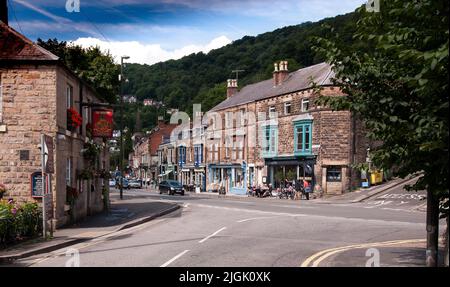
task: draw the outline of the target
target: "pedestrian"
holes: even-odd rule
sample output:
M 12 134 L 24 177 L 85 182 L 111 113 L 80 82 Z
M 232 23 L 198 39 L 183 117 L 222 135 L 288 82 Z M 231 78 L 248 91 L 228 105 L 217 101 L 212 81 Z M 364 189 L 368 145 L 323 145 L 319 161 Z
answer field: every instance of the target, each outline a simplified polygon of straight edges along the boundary
M 309 194 L 311 190 L 309 182 L 307 180 L 303 180 L 303 186 L 305 193 L 307 201 L 308 199 L 309 201 Z

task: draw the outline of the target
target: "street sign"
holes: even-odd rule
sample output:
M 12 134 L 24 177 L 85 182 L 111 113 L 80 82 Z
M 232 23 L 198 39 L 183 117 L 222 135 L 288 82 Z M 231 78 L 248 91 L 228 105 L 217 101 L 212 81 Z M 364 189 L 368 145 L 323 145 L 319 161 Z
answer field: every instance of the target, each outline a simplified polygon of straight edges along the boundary
M 42 177 L 42 173 L 39 171 L 35 172 L 31 175 L 31 196 L 34 198 L 38 197 L 42 197 L 43 186 Z
M 43 135 L 44 151 L 44 172 L 47 174 L 53 174 L 54 172 L 54 162 L 53 149 L 54 151 L 53 142 L 53 138 L 47 135 Z
M 113 110 L 111 109 L 94 109 L 92 113 L 92 133 L 93 137 L 95 137 L 112 138 L 113 134 Z

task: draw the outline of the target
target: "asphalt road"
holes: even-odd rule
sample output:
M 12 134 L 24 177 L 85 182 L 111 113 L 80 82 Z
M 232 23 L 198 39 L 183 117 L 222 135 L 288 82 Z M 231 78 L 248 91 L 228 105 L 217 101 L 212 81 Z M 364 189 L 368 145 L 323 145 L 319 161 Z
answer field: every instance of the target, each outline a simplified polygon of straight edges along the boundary
M 125 193 L 138 197 L 149 197 L 155 200 L 178 202 L 183 208 L 166 216 L 106 238 L 76 245 L 71 247 L 79 252 L 79 266 L 180 266 L 185 267 L 200 266 L 300 266 L 308 258 L 320 251 L 336 247 L 398 240 L 419 239 L 425 238 L 425 213 L 415 210 L 415 204 L 401 204 L 393 208 L 371 203 L 382 199 L 384 194 L 397 194 L 398 190 L 390 190 L 369 201 L 355 204 L 320 204 L 314 201 L 294 201 L 290 200 L 249 198 L 239 199 L 219 198 L 194 195 L 178 196 L 161 195 L 145 190 L 130 190 Z M 66 256 L 67 248 L 50 253 L 16 261 L 16 266 L 65 266 L 70 258 Z M 348 267 L 354 264 L 349 260 Z

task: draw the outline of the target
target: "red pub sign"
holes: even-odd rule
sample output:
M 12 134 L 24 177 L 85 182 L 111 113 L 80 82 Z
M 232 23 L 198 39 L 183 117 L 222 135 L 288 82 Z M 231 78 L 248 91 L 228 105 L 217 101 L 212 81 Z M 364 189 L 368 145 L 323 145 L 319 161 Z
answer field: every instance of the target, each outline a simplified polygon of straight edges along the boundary
M 95 109 L 92 113 L 92 133 L 93 137 L 96 137 L 111 138 L 113 134 L 113 110 L 111 109 Z

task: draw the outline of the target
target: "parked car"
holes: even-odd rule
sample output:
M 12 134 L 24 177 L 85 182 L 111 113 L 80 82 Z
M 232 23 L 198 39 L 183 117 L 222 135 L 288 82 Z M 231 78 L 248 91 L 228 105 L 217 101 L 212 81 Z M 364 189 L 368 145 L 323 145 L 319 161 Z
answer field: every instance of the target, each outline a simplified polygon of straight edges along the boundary
M 116 187 L 117 184 L 115 179 L 110 179 L 109 182 L 109 187 Z
M 180 182 L 173 180 L 164 180 L 166 181 L 162 181 L 159 185 L 159 192 L 160 194 L 164 193 L 168 193 L 169 195 L 173 195 L 176 193 L 180 193 L 178 194 L 184 195 L 185 190 Z
M 142 181 L 137 179 L 133 179 L 129 181 L 129 187 L 132 188 L 142 188 Z

